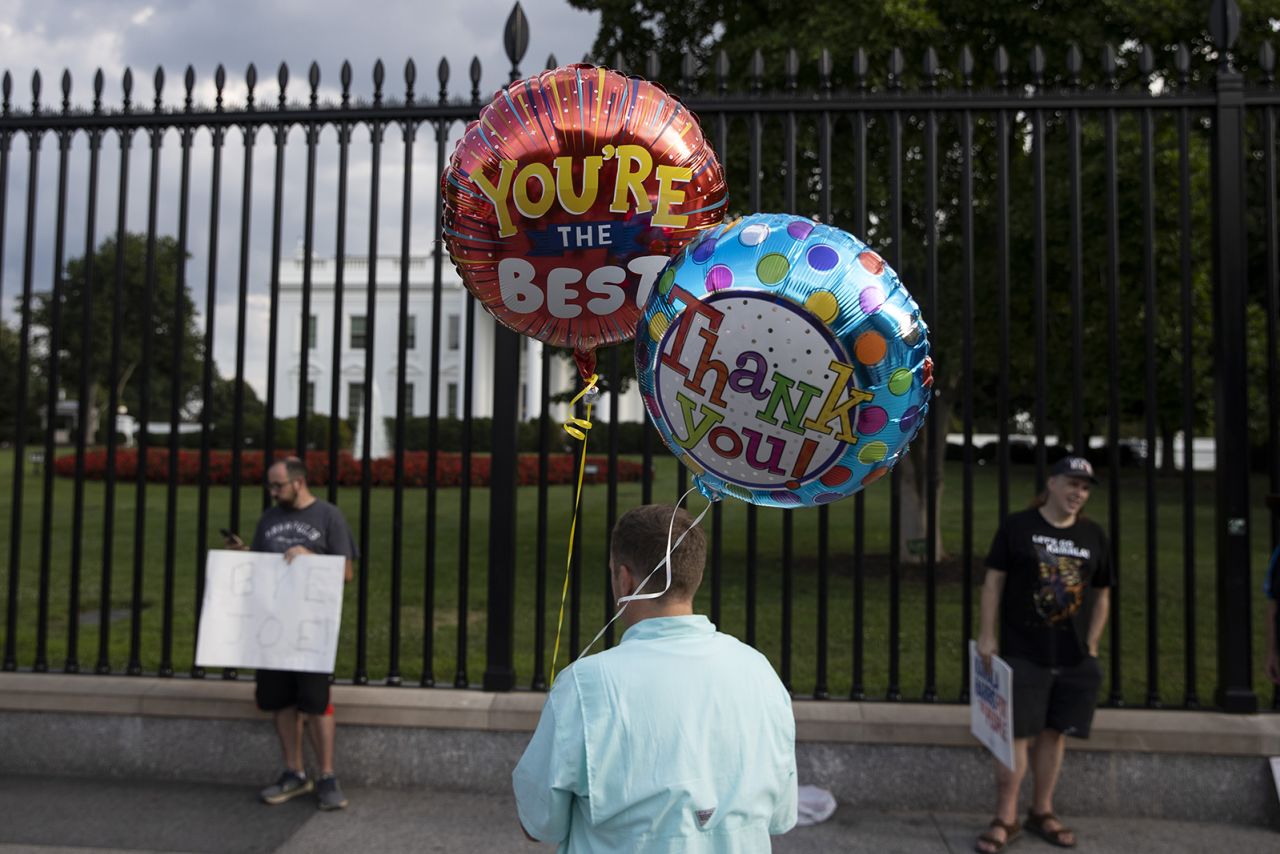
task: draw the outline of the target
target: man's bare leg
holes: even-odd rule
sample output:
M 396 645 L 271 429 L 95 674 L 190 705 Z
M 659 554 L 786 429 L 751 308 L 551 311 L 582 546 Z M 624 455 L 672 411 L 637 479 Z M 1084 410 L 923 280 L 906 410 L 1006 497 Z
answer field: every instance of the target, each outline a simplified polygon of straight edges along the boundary
M 303 722 L 302 717 L 294 707 L 276 711 L 274 718 L 284 760 L 287 768 L 301 775 L 305 773 L 302 745 L 302 730 Z
M 305 716 L 308 721 L 312 746 L 315 752 L 318 765 L 318 773 L 322 776 L 334 774 L 334 759 L 336 735 L 336 723 L 333 714 Z
M 1030 739 L 1021 738 L 1014 740 L 1014 751 L 1015 767 L 1012 771 L 998 761 L 994 762 L 996 773 L 997 797 L 996 817 L 1008 824 L 1014 824 L 1018 819 L 1018 799 L 1022 783 L 1028 769 L 1028 759 Z M 990 827 L 983 832 L 1001 841 L 1006 838 L 1006 831 L 997 827 Z M 977 844 L 981 850 L 995 851 L 997 847 L 980 840 Z
M 1031 751 L 1032 755 L 1031 759 L 1034 779 L 1033 812 L 1043 815 L 1053 813 L 1053 795 L 1060 775 L 1065 753 L 1065 736 L 1057 730 L 1045 729 L 1037 737 Z M 1045 830 L 1053 834 L 1064 827 L 1061 822 L 1053 820 L 1044 823 Z M 1075 842 L 1074 834 L 1068 832 L 1062 836 L 1063 843 L 1069 845 Z

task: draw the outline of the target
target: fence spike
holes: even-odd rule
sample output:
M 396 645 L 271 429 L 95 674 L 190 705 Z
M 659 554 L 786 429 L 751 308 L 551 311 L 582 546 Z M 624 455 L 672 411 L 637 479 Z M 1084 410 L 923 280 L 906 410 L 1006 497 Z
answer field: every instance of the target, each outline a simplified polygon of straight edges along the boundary
M 1184 88 L 1189 85 L 1190 79 L 1190 71 L 1191 57 L 1189 47 L 1184 43 L 1179 43 L 1175 48 L 1174 56 L 1175 68 L 1177 70 L 1179 78 L 1179 85 Z
M 966 89 L 972 87 L 975 62 L 973 53 L 969 45 L 965 43 L 962 47 L 960 61 L 960 68 L 964 86 Z
M 447 87 L 450 76 L 450 67 L 446 58 L 442 58 L 437 68 L 438 86 L 439 84 L 438 98 L 439 102 L 443 104 L 447 101 L 448 95 Z
M 686 51 L 681 60 L 681 74 L 680 85 L 682 91 L 691 93 L 696 91 L 697 85 L 697 65 L 696 60 L 691 52 Z
M 382 90 L 385 77 L 385 68 L 381 59 L 377 59 L 375 63 L 372 74 L 374 85 L 374 103 L 380 107 L 383 95 Z
M 1229 70 L 1233 69 L 1231 53 L 1239 36 L 1241 17 L 1240 10 L 1236 0 L 1214 0 L 1210 10 L 1209 29 L 1212 40 L 1219 52 L 1219 64 L 1222 69 Z
M 1106 44 L 1103 48 L 1101 58 L 1101 64 L 1103 73 L 1110 87 L 1114 88 L 1118 85 L 1117 74 L 1118 65 L 1116 48 L 1110 44 Z
M 939 69 L 939 65 L 937 53 L 934 47 L 930 46 L 926 48 L 923 63 L 924 84 L 927 89 L 932 89 L 936 87 L 938 81 Z
M 254 106 L 254 89 L 256 88 L 257 78 L 256 66 L 251 62 L 246 71 L 247 99 L 247 109 L 253 110 Z
M 1275 77 L 1275 70 L 1276 54 L 1275 49 L 1271 42 L 1267 41 L 1262 44 L 1259 50 L 1259 65 L 1264 74 L 1263 81 L 1268 86 L 1273 85 Z
M 480 100 L 479 84 L 480 84 L 482 70 L 480 61 L 477 56 L 473 56 L 469 70 L 469 74 L 471 85 L 471 103 L 478 104 Z
M 752 91 L 759 92 L 763 87 L 764 65 L 764 59 L 761 51 L 758 47 L 753 54 L 750 67 L 751 87 Z
M 511 79 L 515 80 L 520 76 L 519 65 L 527 50 L 529 39 L 529 25 L 520 3 L 516 2 L 506 22 L 504 33 L 504 46 L 507 57 L 511 63 Z
M 1034 85 L 1038 88 L 1043 88 L 1045 67 L 1046 63 L 1044 51 L 1041 45 L 1037 44 L 1032 47 L 1029 66 L 1032 73 Z
M 621 50 L 616 50 L 613 59 L 613 68 L 620 73 L 626 74 L 627 70 L 625 60 Z
M 1069 46 L 1067 53 L 1067 66 L 1070 85 L 1077 88 L 1081 82 L 1081 76 L 1083 65 L 1083 55 L 1079 45 L 1073 42 Z
M 784 72 L 786 80 L 786 86 L 788 90 L 794 92 L 797 88 L 798 84 L 799 64 L 799 57 L 796 49 L 793 47 L 788 49 L 785 57 Z
M 414 100 L 414 87 L 416 80 L 416 65 L 413 59 L 411 58 L 406 61 L 404 72 L 404 78 L 406 86 L 406 93 L 405 98 L 406 104 L 412 104 Z
M 656 50 L 650 50 L 646 57 L 645 76 L 650 80 L 656 80 L 659 76 L 661 72 L 661 65 L 660 58 Z
M 278 70 L 277 77 L 279 90 L 278 101 L 280 109 L 284 109 L 286 105 L 286 92 L 289 79 L 289 71 L 286 63 L 281 62 Z
M 216 67 L 214 76 L 215 88 L 215 107 L 216 111 L 221 112 L 223 108 L 223 92 L 226 80 L 226 74 L 224 65 L 220 64 Z
M 998 85 L 1002 88 L 1007 88 L 1009 84 L 1009 72 L 1010 64 L 1009 55 L 1006 49 L 1003 45 L 999 45 L 996 49 L 994 64 L 994 69 L 997 75 L 998 81 Z
M 889 88 L 895 90 L 901 88 L 901 78 L 905 63 L 904 54 L 901 48 L 896 47 L 891 50 L 889 65 Z
M 352 67 L 349 61 L 344 59 L 340 69 L 341 97 L 341 106 L 345 107 L 349 106 L 350 98 L 350 88 L 353 78 L 353 72 Z
M 315 108 L 318 102 L 318 89 L 321 79 L 321 71 L 317 62 L 313 61 L 310 66 L 309 70 L 308 79 L 310 90 L 310 107 Z
M 133 86 L 133 76 L 131 68 L 126 67 L 123 75 L 122 82 L 123 97 L 122 106 L 125 113 L 129 112 L 131 108 L 131 98 Z
M 62 105 L 62 112 L 67 113 L 70 109 L 70 95 L 72 82 L 70 73 L 68 69 L 64 69 L 61 79 Z
M 10 72 L 6 70 L 0 83 L 0 90 L 3 96 L 3 114 L 10 114 L 11 106 L 12 78 Z
M 557 59 L 554 53 L 550 53 L 547 58 L 545 68 L 545 70 L 553 70 L 559 66 Z
M 820 86 L 824 92 L 829 92 L 832 87 L 833 60 L 829 49 L 824 47 L 820 52 L 818 61 Z
M 162 67 L 157 66 L 153 79 L 154 87 L 154 111 L 159 112 L 163 109 L 162 98 L 162 92 L 165 80 L 165 75 Z
M 1154 53 L 1150 45 L 1145 43 L 1141 45 L 1138 60 L 1138 65 L 1140 73 L 1145 77 L 1149 77 L 1153 73 L 1155 65 L 1155 58 Z
M 102 96 L 104 90 L 105 78 L 102 68 L 98 68 L 95 73 L 93 86 L 94 92 L 93 110 L 94 114 L 101 114 Z M 5 97 L 6 103 L 8 99 L 8 94 L 6 90 Z
M 193 66 L 189 64 L 186 68 L 184 75 L 184 87 L 185 91 L 184 104 L 184 110 L 189 113 L 193 108 L 193 93 L 196 77 Z
M 718 88 L 721 94 L 727 93 L 728 88 L 728 79 L 730 71 L 730 61 L 726 50 L 722 48 L 718 53 L 716 61 L 715 70 Z
M 865 91 L 867 88 L 867 75 L 869 68 L 869 61 L 865 48 L 859 47 L 855 49 L 853 59 L 852 70 L 858 89 Z
M 32 113 L 38 113 L 40 109 L 39 98 L 42 86 L 41 73 L 37 70 L 33 72 L 31 89 L 32 91 Z

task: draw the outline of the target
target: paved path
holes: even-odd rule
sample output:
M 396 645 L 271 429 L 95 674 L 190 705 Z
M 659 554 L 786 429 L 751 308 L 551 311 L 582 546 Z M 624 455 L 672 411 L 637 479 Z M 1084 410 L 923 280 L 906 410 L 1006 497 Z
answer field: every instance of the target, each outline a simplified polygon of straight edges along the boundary
M 111 854 L 115 852 L 202 852 L 308 854 L 459 852 L 463 854 L 544 854 L 552 848 L 524 841 L 514 818 L 513 800 L 507 796 L 419 790 L 347 789 L 351 805 L 345 812 L 320 813 L 309 796 L 273 808 L 258 803 L 252 786 L 36 777 L 0 778 L 0 854 Z M 939 813 L 882 814 L 843 804 L 831 820 L 815 827 L 799 828 L 775 840 L 774 851 L 788 854 L 843 852 L 968 852 L 986 816 Z M 1171 852 L 1280 852 L 1280 833 L 1265 828 L 1168 821 L 1077 818 L 1071 822 L 1081 836 L 1079 851 L 1115 854 L 1167 854 Z M 1046 854 L 1058 850 L 1034 837 L 1025 837 L 1010 848 L 1011 854 Z

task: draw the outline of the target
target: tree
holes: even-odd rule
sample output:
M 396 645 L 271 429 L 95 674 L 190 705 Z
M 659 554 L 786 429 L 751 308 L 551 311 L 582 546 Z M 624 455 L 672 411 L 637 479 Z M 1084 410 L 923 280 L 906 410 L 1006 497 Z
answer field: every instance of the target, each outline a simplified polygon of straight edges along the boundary
M 1207 5 L 1158 0 L 1023 3 L 1018 0 L 814 0 L 798 15 L 793 4 L 772 0 L 570 0 L 572 5 L 602 14 L 594 52 L 599 59 L 641 72 L 654 52 L 666 83 L 676 84 L 689 60 L 706 88 L 719 59 L 727 59 L 731 89 L 817 88 L 819 57 L 824 47 L 833 51 L 832 87 L 886 86 L 886 59 L 896 47 L 906 62 L 897 84 L 910 88 L 922 83 L 925 49 L 933 48 L 939 58 L 936 85 L 958 86 L 958 58 L 966 45 L 976 56 L 971 85 L 984 89 L 1000 83 L 992 59 L 999 45 L 1010 54 L 1009 83 L 1015 87 L 1035 82 L 1027 60 L 1036 46 L 1045 53 L 1044 85 L 1072 85 L 1066 59 L 1073 44 L 1085 52 L 1077 85 L 1111 85 L 1098 56 L 1104 44 L 1118 46 L 1117 85 L 1150 86 L 1140 60 L 1142 41 L 1156 49 L 1155 77 L 1173 87 L 1179 78 L 1160 59 L 1178 42 L 1191 47 L 1190 83 L 1212 77 L 1216 55 L 1207 31 Z M 1192 395 L 1197 430 L 1212 424 L 1211 304 L 1211 227 L 1207 135 L 1198 123 L 1192 128 L 1193 383 L 1183 387 L 1176 128 L 1165 116 L 1153 131 L 1157 188 L 1154 306 L 1144 303 L 1142 128 L 1125 113 L 1118 128 L 1120 231 L 1120 352 L 1114 365 L 1106 351 L 1106 178 L 1101 125 L 1096 115 L 1083 117 L 1082 152 L 1084 278 L 1085 386 L 1101 390 L 1117 375 L 1126 431 L 1141 434 L 1148 406 L 1145 391 L 1145 320 L 1154 316 L 1157 357 L 1156 418 L 1166 449 L 1181 428 L 1183 398 Z M 866 220 L 854 207 L 854 174 L 845 164 L 830 175 L 833 224 L 859 234 L 884 254 L 900 256 L 896 267 L 930 320 L 938 393 L 930 416 L 940 436 L 953 429 L 952 414 L 961 387 L 962 305 L 959 292 L 962 257 L 960 171 L 962 156 L 953 116 L 938 121 L 938 305 L 930 305 L 923 289 L 929 213 L 924 207 L 923 116 L 917 112 L 902 121 L 902 212 L 895 218 L 890 204 L 888 132 L 883 119 L 873 113 L 867 120 Z M 1010 412 L 1031 411 L 1040 397 L 1046 409 L 1045 431 L 1070 439 L 1078 428 L 1086 437 L 1107 424 L 1107 394 L 1089 393 L 1080 426 L 1074 423 L 1072 400 L 1069 192 L 1063 112 L 1045 109 L 1045 169 L 1048 381 L 1038 387 L 1029 329 L 1034 329 L 1035 222 L 1030 114 L 1010 116 L 1009 272 L 1011 329 Z M 996 243 L 996 131 L 990 114 L 975 116 L 974 214 L 977 278 L 974 341 L 997 341 L 994 247 Z M 817 213 L 822 192 L 816 128 L 800 122 L 795 176 L 786 175 L 782 135 L 766 118 L 758 210 L 786 210 L 787 181 L 796 182 L 794 214 Z M 1280 22 L 1280 5 L 1273 0 L 1244 0 L 1237 66 L 1250 69 L 1260 43 Z M 974 365 L 975 417 L 980 429 L 996 429 L 995 383 L 1000 367 L 995 346 L 977 346 Z M 902 462 L 904 540 L 924 537 L 925 473 L 914 453 Z M 728 170 L 732 209 L 749 213 L 749 142 L 739 126 L 720 155 Z M 854 78 L 854 48 L 862 48 L 871 61 L 866 79 Z M 788 80 L 782 57 L 795 49 L 798 75 Z M 837 145 L 849 146 L 848 124 L 836 127 Z M 764 60 L 764 77 L 751 80 L 756 53 Z M 893 248 L 890 227 L 896 218 L 903 240 Z
M 174 237 L 157 237 L 154 258 L 155 284 L 153 307 L 149 318 L 145 308 L 147 257 L 146 235 L 127 234 L 122 255 L 120 357 L 114 373 L 111 364 L 113 326 L 117 308 L 113 303 L 116 281 L 116 238 L 107 238 L 90 258 L 75 258 L 68 263 L 61 287 L 59 383 L 72 397 L 77 394 L 84 355 L 87 349 L 91 413 L 89 421 L 92 435 L 96 433 L 97 413 L 106 407 L 110 388 L 114 385 L 119 399 L 140 421 L 167 420 L 171 395 L 173 335 L 182 334 L 182 347 L 178 370 L 179 405 L 184 409 L 197 398 L 206 345 L 195 321 L 195 310 L 189 292 L 178 288 L 178 269 L 184 261 Z M 45 292 L 34 298 L 33 321 L 47 342 L 54 318 L 53 292 Z M 149 412 L 141 412 L 141 385 L 138 379 L 142 367 L 144 335 L 151 333 L 150 388 Z M 81 336 L 87 292 L 89 296 L 90 337 L 86 342 Z M 180 323 L 175 327 L 175 308 L 180 310 Z
M 17 435 L 18 395 L 18 369 L 21 344 L 19 331 L 0 321 L 0 441 L 13 441 Z M 34 430 L 39 429 L 38 413 L 35 401 L 39 399 L 40 390 L 34 383 L 28 382 L 27 413 L 28 439 Z

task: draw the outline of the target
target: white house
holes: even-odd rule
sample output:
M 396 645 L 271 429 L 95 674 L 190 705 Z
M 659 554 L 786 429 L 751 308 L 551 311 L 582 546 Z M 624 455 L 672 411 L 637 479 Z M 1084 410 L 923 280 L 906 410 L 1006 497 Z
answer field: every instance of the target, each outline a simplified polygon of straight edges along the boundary
M 369 273 L 367 256 L 347 256 L 343 262 L 342 336 L 338 362 L 340 415 L 353 419 L 369 397 L 364 388 L 365 358 L 372 352 L 374 394 L 384 415 L 395 415 L 401 259 L 396 255 L 377 257 L 375 270 L 376 296 L 374 323 L 368 323 L 367 292 Z M 474 361 L 470 368 L 463 362 L 466 349 L 466 301 L 472 299 L 446 259 L 443 272 L 439 396 L 434 405 L 440 417 L 464 417 L 465 384 L 472 383 L 473 417 L 489 417 L 492 411 L 494 319 L 480 306 L 476 306 Z M 407 410 L 418 417 L 430 415 L 431 348 L 433 285 L 433 256 L 426 254 L 408 258 L 408 323 L 405 393 Z M 333 257 L 312 257 L 309 350 L 306 373 L 311 411 L 328 415 L 334 366 L 333 341 L 337 263 Z M 279 415 L 295 410 L 302 376 L 301 342 L 304 257 L 301 253 L 281 264 L 276 386 Z M 523 420 L 539 417 L 545 396 L 573 389 L 579 384 L 572 361 L 553 358 L 549 392 L 541 387 L 542 344 L 522 337 L 519 417 Z M 644 418 L 643 404 L 633 383 L 622 399 L 619 420 L 636 422 Z M 612 403 L 607 396 L 599 401 L 598 418 L 608 420 Z M 567 407 L 555 405 L 550 412 L 557 421 L 567 417 Z

